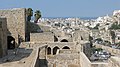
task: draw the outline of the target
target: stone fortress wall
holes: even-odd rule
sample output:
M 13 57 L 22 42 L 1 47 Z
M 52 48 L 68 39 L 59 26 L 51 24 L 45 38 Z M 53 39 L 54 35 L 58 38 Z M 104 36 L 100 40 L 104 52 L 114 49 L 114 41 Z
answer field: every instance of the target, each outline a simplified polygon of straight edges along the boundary
M 0 18 L 0 57 L 5 56 L 7 53 L 7 27 L 6 18 Z
M 7 36 L 13 36 L 11 37 L 15 38 L 15 41 L 17 45 L 18 43 L 18 39 L 23 39 L 21 40 L 25 41 L 25 35 L 26 31 L 25 33 L 26 29 L 26 9 L 24 8 L 13 8 L 15 9 L 4 10 L 0 10 L 0 16 L 7 18 L 7 30 L 8 28 L 7 32 Z

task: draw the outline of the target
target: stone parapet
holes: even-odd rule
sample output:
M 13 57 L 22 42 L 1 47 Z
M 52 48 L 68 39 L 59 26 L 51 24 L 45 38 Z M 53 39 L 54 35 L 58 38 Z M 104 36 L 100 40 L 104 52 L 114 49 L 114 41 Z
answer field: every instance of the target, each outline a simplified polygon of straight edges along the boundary
M 91 62 L 83 52 L 81 52 L 80 55 L 80 63 L 81 67 L 107 67 L 108 65 L 108 63 L 106 62 Z
M 97 47 L 95 48 L 100 48 L 104 49 L 114 55 L 120 55 L 120 50 L 119 49 L 111 48 L 111 47 L 98 44 L 93 44 Z

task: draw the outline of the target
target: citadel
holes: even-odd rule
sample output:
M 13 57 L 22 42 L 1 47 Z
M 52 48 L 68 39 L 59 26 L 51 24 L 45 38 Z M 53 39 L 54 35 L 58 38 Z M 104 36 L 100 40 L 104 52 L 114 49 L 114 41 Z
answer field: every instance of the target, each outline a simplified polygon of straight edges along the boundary
M 44 18 L 40 18 L 37 23 L 29 22 L 27 21 L 26 8 L 16 8 L 12 9 L 0 10 L 0 67 L 51 67 L 120 67 L 120 16 L 120 10 L 117 10 L 113 12 L 112 16 L 108 16 L 98 17 L 97 19 L 87 20 L 83 20 L 79 18 L 64 18 L 66 19 L 60 18 L 52 19 Z

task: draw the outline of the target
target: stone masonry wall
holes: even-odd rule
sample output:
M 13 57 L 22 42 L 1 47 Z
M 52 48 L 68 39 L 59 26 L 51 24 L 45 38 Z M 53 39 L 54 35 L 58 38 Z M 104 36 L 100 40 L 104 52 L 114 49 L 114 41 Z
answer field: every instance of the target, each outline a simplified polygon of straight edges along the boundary
M 7 25 L 6 18 L 0 18 L 0 57 L 5 56 L 7 53 L 7 32 L 6 34 L 7 30 Z
M 83 52 L 79 53 L 81 54 L 80 57 L 80 63 L 81 67 L 108 67 L 108 63 L 106 62 L 91 62 Z
M 52 64 L 56 66 L 57 67 L 80 67 L 79 63 L 80 57 L 79 59 L 79 54 L 64 54 L 60 55 L 56 55 L 55 57 L 55 61 L 54 62 L 52 61 L 48 61 L 52 63 L 49 64 Z
M 87 31 L 75 31 L 75 33 L 73 35 L 73 39 L 74 41 L 78 41 L 78 42 L 82 40 L 85 41 L 89 41 L 89 32 Z
M 33 47 L 37 47 L 41 45 L 46 45 L 47 43 L 48 47 L 50 47 L 52 49 L 56 46 L 60 48 L 61 50 L 64 46 L 68 46 L 71 50 L 75 50 L 76 49 L 75 46 L 76 48 L 76 43 L 72 42 L 48 42 L 50 43 L 45 42 L 41 43 L 42 42 L 23 42 L 20 44 L 24 46 L 22 47 L 29 47 L 27 48 Z
M 21 39 L 25 40 L 25 36 L 26 24 L 26 19 L 25 8 L 18 8 L 16 9 L 12 9 L 4 10 L 0 10 L 0 16 L 2 16 L 6 18 L 7 18 L 7 29 L 8 29 L 7 33 L 8 31 L 7 35 L 10 36 L 14 37 L 17 44 L 18 42 L 18 35 Z
M 33 42 L 54 42 L 54 35 L 53 34 L 49 32 L 44 32 L 46 33 L 31 33 L 30 36 L 30 41 Z

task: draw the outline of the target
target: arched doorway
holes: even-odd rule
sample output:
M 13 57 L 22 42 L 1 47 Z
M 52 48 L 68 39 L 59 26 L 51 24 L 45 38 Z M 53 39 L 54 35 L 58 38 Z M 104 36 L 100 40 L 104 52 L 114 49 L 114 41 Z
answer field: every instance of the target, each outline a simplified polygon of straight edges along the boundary
M 55 55 L 57 51 L 57 50 L 60 48 L 56 46 L 56 47 L 53 48 L 53 55 Z
M 68 42 L 68 40 L 64 39 L 62 40 L 60 41 L 62 42 Z
M 71 49 L 67 46 L 65 46 L 61 49 Z
M 7 36 L 7 48 L 10 49 L 15 49 L 15 39 L 11 36 Z
M 81 40 L 83 40 L 83 37 L 81 35 Z
M 47 49 L 47 54 L 50 55 L 51 53 L 51 48 L 49 46 Z

